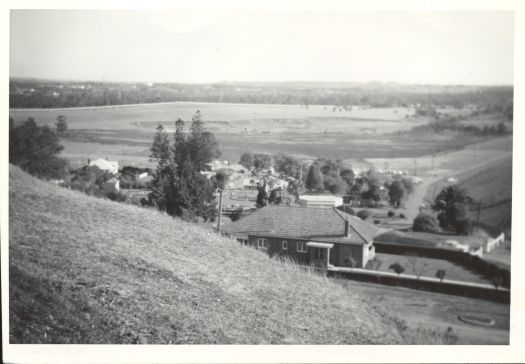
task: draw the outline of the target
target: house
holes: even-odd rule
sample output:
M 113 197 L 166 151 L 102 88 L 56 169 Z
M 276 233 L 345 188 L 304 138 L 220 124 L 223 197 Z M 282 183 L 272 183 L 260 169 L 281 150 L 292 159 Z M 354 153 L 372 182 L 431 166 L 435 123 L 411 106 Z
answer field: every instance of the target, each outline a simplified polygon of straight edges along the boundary
M 117 174 L 119 168 L 118 161 L 110 161 L 101 158 L 94 161 L 89 162 L 89 166 L 91 167 L 95 166 L 104 171 L 106 171 L 113 174 Z
M 320 267 L 365 267 L 368 261 L 374 258 L 375 254 L 373 239 L 377 232 L 377 227 L 334 208 L 309 208 L 296 206 L 270 205 L 257 210 L 251 214 L 236 221 L 227 224 L 221 228 L 222 234 L 236 239 L 242 244 L 252 246 L 271 255 L 286 256 L 302 264 L 308 264 Z
M 343 197 L 339 196 L 329 195 L 303 195 L 299 197 L 299 205 L 306 207 L 318 207 L 331 208 L 343 205 Z

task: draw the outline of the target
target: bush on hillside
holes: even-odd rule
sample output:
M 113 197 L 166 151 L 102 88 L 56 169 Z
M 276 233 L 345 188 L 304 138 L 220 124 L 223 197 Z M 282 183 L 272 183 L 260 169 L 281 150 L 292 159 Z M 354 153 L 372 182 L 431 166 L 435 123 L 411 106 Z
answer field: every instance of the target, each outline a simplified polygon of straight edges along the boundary
M 432 215 L 424 213 L 420 213 L 413 221 L 413 231 L 422 232 L 426 232 L 435 233 L 440 232 L 439 221 Z
M 388 211 L 387 216 L 391 218 L 393 218 L 395 216 L 395 212 L 391 210 L 392 211 Z
M 48 126 L 38 127 L 33 118 L 30 118 L 21 125 L 15 127 L 12 119 L 9 120 L 9 162 L 21 168 L 31 174 L 41 178 L 62 178 L 66 175 L 67 162 L 58 156 L 63 148 L 59 143 L 58 137 Z
M 370 213 L 368 210 L 359 210 L 361 211 L 357 212 L 357 217 L 358 217 L 363 220 L 365 220 L 369 218 L 371 214 Z

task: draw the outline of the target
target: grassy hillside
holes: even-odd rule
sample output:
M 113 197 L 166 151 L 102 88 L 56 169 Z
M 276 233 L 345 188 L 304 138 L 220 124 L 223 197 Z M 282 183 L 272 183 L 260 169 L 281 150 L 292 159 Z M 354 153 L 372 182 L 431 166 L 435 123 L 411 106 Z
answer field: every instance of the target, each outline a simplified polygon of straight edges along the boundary
M 397 343 L 427 340 L 424 334 L 412 339 L 398 327 L 394 318 L 380 312 L 367 302 L 369 298 L 294 265 L 278 262 L 255 250 L 241 246 L 235 241 L 218 237 L 211 232 L 153 211 L 93 198 L 37 180 L 10 165 L 9 235 L 10 303 L 10 343 L 173 343 L 180 344 L 289 343 L 334 344 Z
M 476 201 L 472 204 L 472 214 L 473 218 L 477 218 L 477 206 L 481 198 L 481 207 L 480 220 L 481 224 L 492 230 L 502 230 L 508 234 L 511 228 L 512 208 L 512 154 L 494 161 L 490 161 L 482 165 L 471 168 L 454 175 L 458 180 L 458 185 L 467 190 L 469 195 Z M 431 186 L 427 191 L 426 196 L 427 201 L 431 201 L 435 190 L 436 194 L 445 186 L 445 179 L 438 181 L 436 187 Z

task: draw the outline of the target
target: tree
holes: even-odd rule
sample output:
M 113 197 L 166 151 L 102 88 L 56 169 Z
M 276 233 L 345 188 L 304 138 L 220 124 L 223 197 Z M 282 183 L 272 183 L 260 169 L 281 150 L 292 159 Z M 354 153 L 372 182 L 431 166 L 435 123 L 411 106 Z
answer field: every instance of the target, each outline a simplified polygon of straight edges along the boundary
M 265 185 L 259 187 L 259 191 L 257 196 L 256 199 L 256 206 L 257 208 L 261 208 L 268 205 L 268 195 L 266 191 L 266 184 L 263 184 Z
M 400 264 L 396 262 L 395 264 L 390 265 L 388 269 L 393 270 L 398 276 L 404 272 L 405 270 L 405 268 Z
M 212 181 L 215 188 L 215 189 L 219 189 L 224 190 L 227 184 L 230 177 L 230 173 L 227 172 L 227 170 L 221 169 L 216 172 L 215 176 L 212 177 Z
M 424 260 L 420 258 L 417 254 L 409 254 L 406 259 L 409 266 L 414 274 L 418 280 L 428 268 L 429 264 Z
M 170 144 L 168 139 L 168 135 L 164 128 L 162 124 L 159 123 L 156 129 L 156 131 L 152 145 L 150 149 L 149 162 L 156 162 L 158 170 L 164 170 L 169 164 L 171 156 L 170 149 Z
M 297 179 L 300 177 L 301 163 L 295 158 L 291 156 L 281 153 L 279 153 L 273 157 L 274 161 L 275 170 L 288 176 Z
M 443 280 L 446 274 L 446 270 L 442 269 L 436 271 L 436 276 L 442 283 L 443 281 Z
M 171 210 L 168 206 L 172 179 L 170 175 L 172 171 L 169 167 L 171 157 L 168 136 L 163 126 L 159 123 L 157 127 L 152 145 L 150 149 L 150 161 L 157 164 L 155 172 L 153 174 L 153 179 L 151 185 L 152 192 L 149 195 L 150 203 L 162 211 Z
M 319 167 L 316 163 L 315 163 L 310 166 L 310 167 L 306 181 L 306 188 L 311 191 L 322 191 L 323 185 Z
M 252 168 L 254 163 L 254 157 L 253 153 L 249 152 L 245 152 L 241 155 L 239 163 L 248 169 Z
M 61 115 L 57 116 L 56 129 L 58 135 L 61 136 L 65 135 L 67 130 L 67 119 L 65 116 Z
M 381 200 L 381 180 L 379 176 L 375 170 L 369 170 L 365 178 L 368 188 L 361 193 L 361 198 L 364 200 L 368 200 L 372 201 L 377 202 Z
M 352 169 L 348 168 L 349 169 L 341 169 L 340 173 L 340 177 L 345 181 L 349 189 L 353 186 L 355 179 L 355 175 Z M 348 190 L 347 193 L 349 192 Z
M 432 215 L 424 213 L 420 213 L 413 221 L 413 231 L 420 232 L 427 232 L 436 233 L 440 231 L 438 220 Z
M 399 207 L 401 203 L 401 202 L 406 196 L 407 192 L 404 185 L 403 184 L 400 180 L 394 180 L 388 187 L 388 193 L 391 204 L 395 207 Z
M 254 158 L 253 165 L 256 170 L 269 169 L 272 165 L 272 159 L 270 155 L 266 154 L 262 154 L 256 153 L 255 155 L 254 153 Z
M 152 184 L 152 191 L 149 196 L 148 204 L 156 207 L 172 216 L 177 216 L 187 220 L 193 220 L 197 217 L 201 217 L 206 221 L 214 221 L 217 213 L 215 194 L 217 179 L 209 180 L 200 172 L 209 169 L 209 164 L 214 156 L 220 153 L 214 136 L 203 127 L 200 112 L 197 112 L 192 119 L 192 123 L 189 133 L 185 129 L 185 123 L 179 118 L 175 123 L 175 130 L 173 142 L 171 148 L 166 133 L 161 125 L 157 128 L 151 150 L 150 158 L 158 163 Z
M 204 171 L 210 169 L 209 164 L 213 159 L 219 157 L 221 153 L 218 148 L 218 144 L 213 134 L 205 130 L 200 111 L 197 111 L 192 118 L 192 123 L 190 127 L 190 132 L 187 138 L 187 151 L 196 171 Z
M 462 190 L 456 186 L 449 186 L 445 188 L 436 196 L 432 209 L 439 212 L 438 219 L 440 226 L 444 228 L 452 227 L 459 234 L 469 234 L 471 225 L 467 205 L 472 199 L 463 188 Z
M 31 174 L 41 178 L 61 178 L 65 175 L 67 163 L 64 159 L 58 157 L 63 148 L 59 143 L 58 137 L 48 126 L 38 127 L 33 118 L 30 118 L 21 125 L 15 127 L 13 123 L 10 123 L 9 148 L 9 162 L 21 168 Z
M 233 222 L 239 220 L 242 216 L 243 210 L 243 206 L 239 207 L 234 211 L 230 214 L 230 218 Z
M 294 196 L 297 201 L 299 197 L 299 196 L 303 194 L 305 189 L 303 181 L 297 180 L 289 183 L 287 189 L 288 194 Z
M 357 212 L 357 218 L 358 216 L 361 220 L 365 220 L 369 218 L 370 214 L 370 212 L 369 211 L 365 209 L 366 210 L 361 210 Z
M 348 186 L 344 180 L 339 176 L 324 176 L 323 181 L 325 191 L 326 190 L 333 194 L 338 195 L 346 194 L 347 190 L 348 190 Z
M 282 196 L 279 195 L 277 189 L 272 189 L 268 198 L 268 203 L 271 204 L 280 204 L 282 201 Z

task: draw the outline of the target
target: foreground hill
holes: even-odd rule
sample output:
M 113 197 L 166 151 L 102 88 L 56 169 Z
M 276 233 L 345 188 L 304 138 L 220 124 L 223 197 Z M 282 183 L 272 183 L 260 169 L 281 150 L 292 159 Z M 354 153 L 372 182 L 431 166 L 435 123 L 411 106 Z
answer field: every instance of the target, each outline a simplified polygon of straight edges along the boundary
M 94 198 L 40 181 L 26 174 L 16 167 L 10 166 L 9 235 L 10 303 L 10 342 L 15 343 L 173 343 L 181 344 L 292 343 L 329 344 L 401 343 L 405 340 L 392 317 L 375 309 L 362 297 L 336 283 L 291 264 L 278 262 L 255 250 L 241 246 L 235 241 L 218 237 L 211 232 L 154 211 Z

